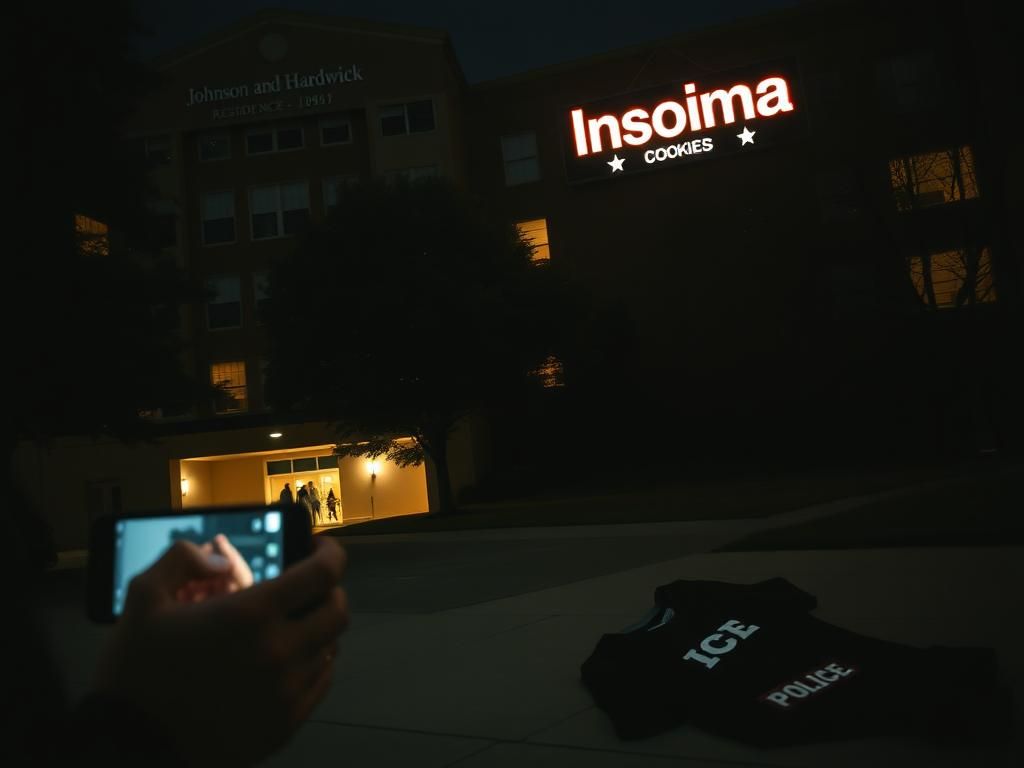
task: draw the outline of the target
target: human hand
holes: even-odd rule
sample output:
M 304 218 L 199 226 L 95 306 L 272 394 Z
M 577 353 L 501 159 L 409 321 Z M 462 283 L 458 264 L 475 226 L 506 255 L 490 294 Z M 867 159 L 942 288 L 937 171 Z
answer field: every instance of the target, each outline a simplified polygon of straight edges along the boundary
M 214 595 L 234 592 L 252 586 L 254 581 L 252 572 L 248 564 L 224 534 L 217 534 L 214 539 L 200 546 L 199 551 L 206 556 L 206 562 L 214 569 L 209 576 L 191 580 L 179 589 L 176 596 L 180 602 L 198 602 Z
M 349 621 L 346 593 L 337 585 L 345 566 L 344 551 L 332 540 L 316 539 L 313 555 L 289 568 L 281 576 L 246 589 L 209 595 L 199 602 L 181 602 L 176 595 L 189 582 L 210 578 L 209 556 L 190 542 L 177 542 L 158 562 L 131 582 L 123 614 L 102 657 L 98 672 L 97 689 L 133 704 L 163 726 L 173 740 L 177 751 L 193 764 L 248 765 L 279 749 L 325 694 L 331 684 L 337 639 Z M 221 572 L 231 572 L 230 563 Z

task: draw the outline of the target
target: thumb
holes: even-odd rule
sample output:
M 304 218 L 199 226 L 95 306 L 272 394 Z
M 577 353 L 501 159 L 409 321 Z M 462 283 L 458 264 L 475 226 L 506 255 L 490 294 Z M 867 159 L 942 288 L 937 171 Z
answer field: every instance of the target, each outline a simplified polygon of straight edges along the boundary
M 227 558 L 212 551 L 212 547 L 206 545 L 200 547 L 189 541 L 180 540 L 170 547 L 162 557 L 133 581 L 129 591 L 128 599 L 132 600 L 133 592 L 146 603 L 152 603 L 174 597 L 179 589 L 192 581 L 221 577 L 230 572 L 231 565 Z

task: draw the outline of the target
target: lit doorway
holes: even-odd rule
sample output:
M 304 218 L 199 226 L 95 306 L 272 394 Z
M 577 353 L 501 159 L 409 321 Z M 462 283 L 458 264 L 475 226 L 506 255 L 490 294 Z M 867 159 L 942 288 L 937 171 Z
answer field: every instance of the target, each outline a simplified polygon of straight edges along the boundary
M 299 488 L 315 486 L 320 503 L 319 515 L 312 520 L 314 527 L 323 527 L 339 525 L 343 522 L 342 506 L 340 493 L 339 470 L 328 470 L 290 475 L 276 475 L 269 478 L 271 500 L 278 500 L 287 482 L 294 498 L 297 502 Z
M 266 463 L 266 476 L 269 501 L 278 501 L 287 483 L 294 500 L 298 501 L 300 489 L 316 488 L 315 496 L 319 501 L 319 509 L 314 509 L 311 521 L 314 527 L 319 528 L 341 525 L 344 520 L 337 458 L 331 455 L 311 458 L 271 460 Z

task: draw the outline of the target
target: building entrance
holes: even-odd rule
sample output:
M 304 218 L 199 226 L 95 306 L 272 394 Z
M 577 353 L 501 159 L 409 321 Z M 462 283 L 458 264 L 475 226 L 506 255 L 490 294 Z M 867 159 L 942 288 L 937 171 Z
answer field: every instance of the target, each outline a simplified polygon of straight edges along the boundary
M 313 526 L 320 527 L 342 524 L 343 519 L 338 469 L 326 469 L 286 475 L 269 476 L 270 494 L 272 502 L 278 499 L 287 482 L 292 492 L 293 498 L 298 501 L 299 488 L 316 488 L 315 498 L 319 499 L 319 510 L 314 509 Z

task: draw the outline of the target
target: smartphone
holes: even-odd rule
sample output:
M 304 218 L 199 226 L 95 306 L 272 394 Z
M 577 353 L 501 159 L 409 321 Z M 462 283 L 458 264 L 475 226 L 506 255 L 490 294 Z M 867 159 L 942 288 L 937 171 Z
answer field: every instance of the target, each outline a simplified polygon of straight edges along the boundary
M 115 621 L 122 612 L 131 580 L 154 563 L 178 540 L 187 540 L 199 545 L 211 540 L 218 534 L 224 534 L 252 569 L 254 583 L 274 578 L 293 563 L 308 556 L 312 548 L 312 533 L 309 515 L 303 507 L 297 505 L 213 507 L 110 516 L 98 519 L 91 530 L 87 582 L 89 617 L 94 621 L 107 623 Z

